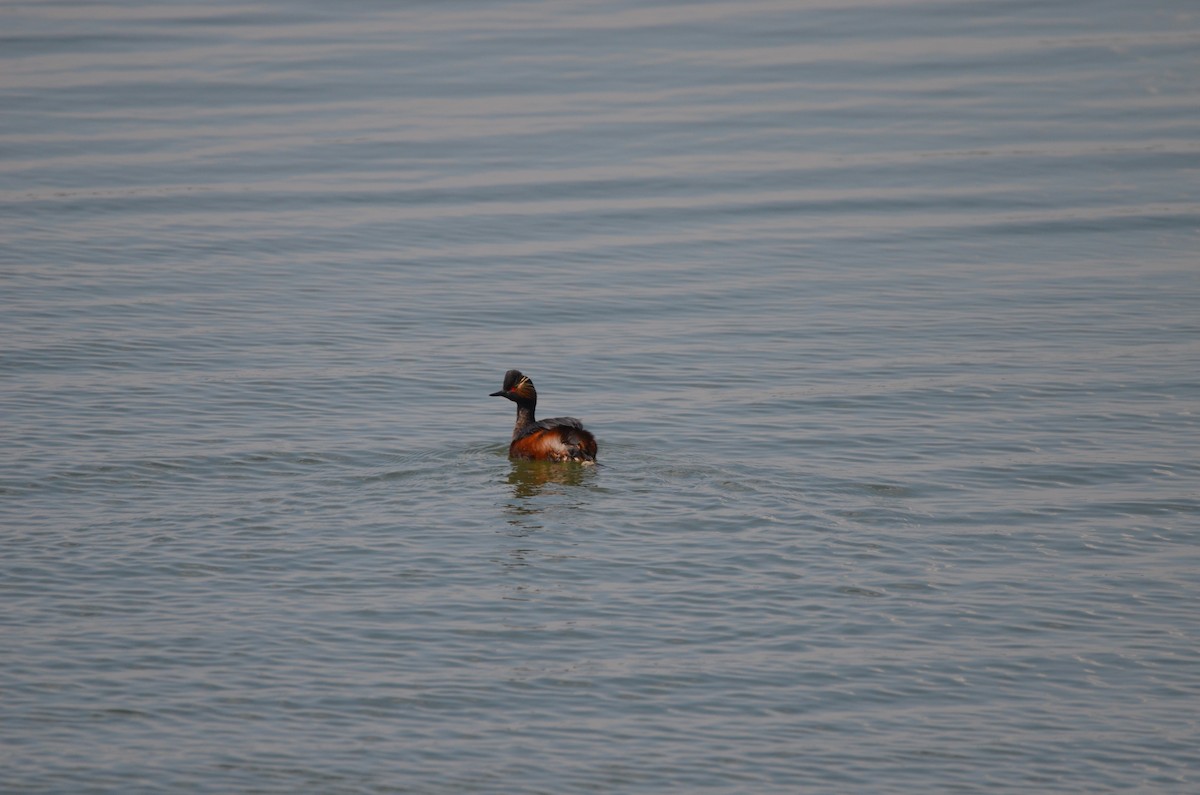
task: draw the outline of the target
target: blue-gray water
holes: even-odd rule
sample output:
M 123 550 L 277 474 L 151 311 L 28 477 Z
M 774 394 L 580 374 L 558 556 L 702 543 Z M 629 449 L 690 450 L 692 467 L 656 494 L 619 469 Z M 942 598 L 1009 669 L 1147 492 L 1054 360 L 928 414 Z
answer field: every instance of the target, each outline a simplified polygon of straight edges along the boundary
M 630 2 L 263 3 L 7 2 L 0 8 L 1 427 L 0 791 L 16 793 L 801 793 L 1197 792 L 1200 762 L 1200 12 L 1188 2 Z M 513 406 L 488 395 L 513 366 L 537 383 L 543 416 L 578 415 L 599 438 L 601 467 L 514 465 L 505 457 Z

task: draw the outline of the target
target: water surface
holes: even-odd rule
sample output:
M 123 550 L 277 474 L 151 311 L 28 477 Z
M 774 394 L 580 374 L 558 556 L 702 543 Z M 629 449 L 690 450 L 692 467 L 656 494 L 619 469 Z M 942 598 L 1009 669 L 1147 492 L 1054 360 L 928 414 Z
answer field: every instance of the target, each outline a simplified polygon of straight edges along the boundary
M 0 412 L 3 416 L 0 691 L 0 789 L 15 792 L 704 792 L 1194 792 L 1200 774 L 1196 715 L 1200 712 L 1199 463 L 1200 17 L 1186 3 L 353 3 L 264 3 L 6 3 L 0 50 Z M 486 396 L 514 366 L 537 382 L 543 416 L 576 415 L 599 437 L 600 468 L 509 463 L 512 405 Z

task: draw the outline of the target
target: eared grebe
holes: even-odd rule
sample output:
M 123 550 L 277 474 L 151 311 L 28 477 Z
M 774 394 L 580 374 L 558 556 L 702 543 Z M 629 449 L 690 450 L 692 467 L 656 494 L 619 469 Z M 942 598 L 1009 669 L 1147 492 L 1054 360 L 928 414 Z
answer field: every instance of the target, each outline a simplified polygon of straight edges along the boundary
M 595 462 L 597 446 L 594 436 L 583 428 L 580 420 L 570 417 L 561 417 L 537 421 L 535 417 L 537 395 L 532 381 L 518 370 L 512 369 L 505 374 L 502 389 L 489 395 L 504 397 L 516 403 L 517 409 L 516 421 L 509 453 L 510 457 L 537 460 Z

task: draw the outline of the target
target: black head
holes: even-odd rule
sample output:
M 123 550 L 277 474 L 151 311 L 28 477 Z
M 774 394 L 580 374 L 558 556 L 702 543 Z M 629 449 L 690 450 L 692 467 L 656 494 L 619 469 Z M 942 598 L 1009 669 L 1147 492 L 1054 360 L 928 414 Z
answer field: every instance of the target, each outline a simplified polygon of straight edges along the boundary
M 503 383 L 503 388 L 499 391 L 492 393 L 488 396 L 500 396 L 516 402 L 536 403 L 537 395 L 532 381 L 518 370 L 513 369 L 506 372 Z

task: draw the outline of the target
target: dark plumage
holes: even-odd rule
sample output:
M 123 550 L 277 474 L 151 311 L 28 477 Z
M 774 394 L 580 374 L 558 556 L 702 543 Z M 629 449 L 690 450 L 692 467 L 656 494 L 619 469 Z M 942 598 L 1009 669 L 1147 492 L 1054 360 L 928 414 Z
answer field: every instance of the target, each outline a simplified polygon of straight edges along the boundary
M 594 436 L 584 428 L 578 419 L 570 417 L 560 417 L 538 421 L 535 417 L 537 394 L 532 381 L 516 369 L 506 372 L 501 390 L 489 395 L 504 397 L 517 404 L 517 416 L 509 452 L 510 457 L 537 460 L 595 462 L 597 446 Z

